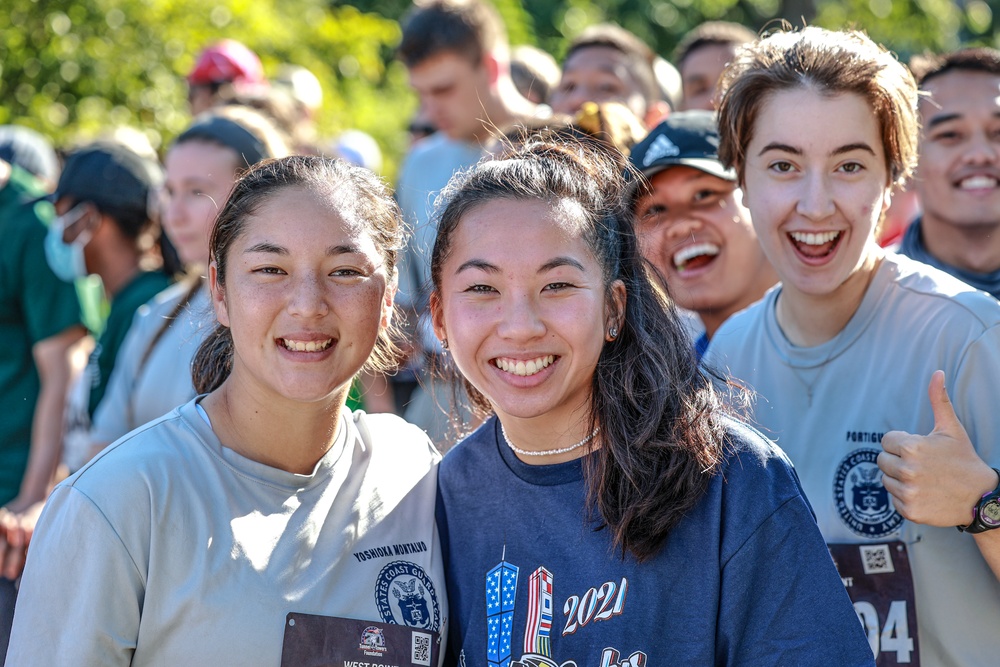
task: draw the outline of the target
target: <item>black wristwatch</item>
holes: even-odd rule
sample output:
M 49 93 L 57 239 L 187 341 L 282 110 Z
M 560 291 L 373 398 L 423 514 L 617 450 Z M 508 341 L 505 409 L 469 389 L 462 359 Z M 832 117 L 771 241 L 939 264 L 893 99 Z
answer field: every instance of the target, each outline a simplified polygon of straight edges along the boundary
M 973 509 L 973 520 L 968 526 L 957 526 L 959 531 L 975 534 L 998 528 L 1000 528 L 1000 482 L 997 488 L 983 495 Z M 1000 480 L 1000 470 L 994 469 Z

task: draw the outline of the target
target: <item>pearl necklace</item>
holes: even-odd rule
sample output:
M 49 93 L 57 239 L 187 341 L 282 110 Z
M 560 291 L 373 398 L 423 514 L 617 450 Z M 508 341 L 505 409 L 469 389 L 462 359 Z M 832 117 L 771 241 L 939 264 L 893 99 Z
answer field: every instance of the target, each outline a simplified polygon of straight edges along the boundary
M 506 443 L 516 454 L 523 456 L 535 457 L 542 456 L 549 456 L 567 453 L 575 450 L 583 446 L 592 440 L 599 433 L 599 428 L 595 428 L 590 434 L 580 441 L 572 445 L 566 447 L 554 449 L 537 451 L 520 449 L 512 443 L 501 422 L 501 432 Z

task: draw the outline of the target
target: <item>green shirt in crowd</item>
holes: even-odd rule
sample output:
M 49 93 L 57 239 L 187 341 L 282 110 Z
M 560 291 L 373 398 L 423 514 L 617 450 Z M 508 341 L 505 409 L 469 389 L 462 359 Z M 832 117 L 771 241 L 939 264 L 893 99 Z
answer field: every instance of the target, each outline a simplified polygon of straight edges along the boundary
M 44 240 L 53 211 L 49 202 L 31 202 L 46 193 L 32 176 L 13 166 L 10 178 L 0 192 L 0 341 L 0 403 L 3 407 L 0 417 L 0 504 L 6 504 L 18 494 L 27 463 L 31 440 L 32 421 L 40 388 L 40 380 L 31 350 L 36 343 L 59 334 L 81 322 L 80 308 L 74 286 L 63 282 L 52 273 L 45 259 Z
M 118 352 L 132 322 L 137 309 L 170 285 L 170 278 L 160 271 L 142 271 L 115 296 L 111 303 L 110 309 L 104 328 L 90 357 L 87 371 L 92 382 L 89 397 L 89 415 L 92 419 L 97 406 L 104 395 L 107 384 L 112 372 Z

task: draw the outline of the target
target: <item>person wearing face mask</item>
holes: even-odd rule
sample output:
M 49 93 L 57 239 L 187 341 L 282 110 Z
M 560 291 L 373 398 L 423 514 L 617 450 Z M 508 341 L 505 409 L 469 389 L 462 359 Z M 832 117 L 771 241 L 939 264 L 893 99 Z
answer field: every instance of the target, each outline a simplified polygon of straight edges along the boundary
M 81 380 L 84 388 L 75 394 L 80 404 L 68 406 L 68 431 L 85 431 L 113 370 L 117 353 L 132 321 L 136 309 L 171 284 L 167 271 L 150 268 L 149 240 L 159 237 L 155 199 L 163 178 L 159 166 L 118 144 L 96 143 L 77 150 L 69 155 L 53 197 L 57 216 L 50 227 L 45 243 L 46 260 L 54 273 L 67 283 L 92 274 L 100 277 L 111 310 Z
M 210 232 L 219 209 L 239 174 L 262 159 L 287 155 L 289 148 L 272 124 L 258 112 L 237 106 L 215 110 L 202 116 L 177 137 L 166 154 L 162 225 L 186 268 L 187 275 L 138 310 L 120 350 L 104 396 L 94 413 L 88 438 L 81 449 L 66 453 L 65 461 L 70 470 L 77 470 L 92 456 L 133 429 L 164 414 L 196 396 L 189 367 L 199 344 L 211 330 L 210 296 L 206 280 Z

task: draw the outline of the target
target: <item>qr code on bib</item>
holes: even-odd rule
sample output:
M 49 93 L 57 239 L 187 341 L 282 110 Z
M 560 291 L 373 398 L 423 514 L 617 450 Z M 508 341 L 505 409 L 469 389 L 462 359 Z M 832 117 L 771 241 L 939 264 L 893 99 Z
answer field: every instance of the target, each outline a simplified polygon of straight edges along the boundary
M 859 547 L 862 558 L 862 563 L 865 574 L 871 574 L 890 573 L 895 572 L 889 545 L 883 544 L 877 545 L 862 545 Z
M 412 635 L 412 641 L 411 662 L 416 665 L 430 666 L 431 662 L 431 635 L 427 634 L 414 632 Z

